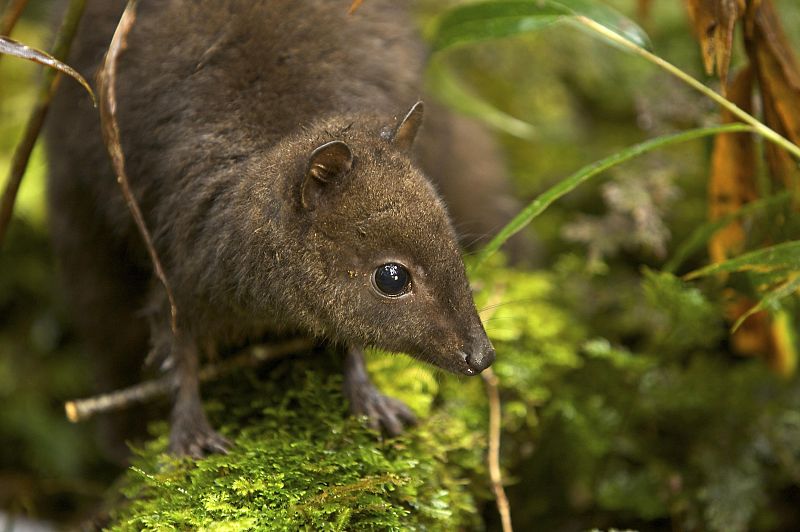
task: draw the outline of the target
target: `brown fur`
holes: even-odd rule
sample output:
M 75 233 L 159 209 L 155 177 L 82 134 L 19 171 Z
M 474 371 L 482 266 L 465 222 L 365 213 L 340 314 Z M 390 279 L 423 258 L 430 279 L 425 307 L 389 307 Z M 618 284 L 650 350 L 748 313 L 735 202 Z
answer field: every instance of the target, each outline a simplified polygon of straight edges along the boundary
M 422 53 L 402 1 L 371 0 L 348 18 L 345 7 L 326 0 L 148 0 L 140 2 L 137 19 L 118 67 L 118 116 L 129 176 L 177 300 L 180 336 L 170 334 L 164 292 L 152 278 L 151 269 L 100 144 L 97 115 L 73 86 L 65 85 L 55 102 L 48 134 L 52 167 L 49 192 L 53 236 L 81 331 L 112 365 L 138 360 L 147 336 L 155 352 L 173 361 L 181 383 L 173 413 L 172 448 L 193 455 L 224 449 L 226 443 L 210 429 L 201 410 L 196 379 L 197 358 L 205 351 L 276 333 L 310 334 L 344 346 L 351 369 L 349 398 L 365 397 L 353 410 L 381 418 L 380 423 L 392 433 L 412 418 L 364 382 L 360 346 L 374 346 L 407 353 L 451 371 L 472 374 L 486 367 L 495 356 L 474 307 L 453 228 L 441 198 L 415 162 L 409 146 L 416 132 L 415 118 L 400 120 L 420 92 Z M 72 62 L 89 77 L 97 67 L 123 3 L 117 0 L 91 0 Z M 389 260 L 404 263 L 412 274 L 412 294 L 392 300 L 377 295 L 370 281 L 374 269 Z M 313 150 L 331 141 L 342 141 L 354 157 L 350 166 L 342 164 L 343 153 L 328 153 L 324 166 L 333 166 L 332 180 L 313 178 Z M 467 160 L 438 173 L 480 176 Z M 478 223 L 499 225 L 498 217 Z M 436 154 L 434 139 L 425 151 Z

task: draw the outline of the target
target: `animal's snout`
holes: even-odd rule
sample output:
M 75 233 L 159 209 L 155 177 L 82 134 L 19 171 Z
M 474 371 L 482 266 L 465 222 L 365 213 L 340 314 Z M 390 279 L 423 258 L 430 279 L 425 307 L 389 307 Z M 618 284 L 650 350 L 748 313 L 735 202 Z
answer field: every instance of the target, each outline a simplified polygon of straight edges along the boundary
M 489 344 L 475 349 L 467 355 L 466 362 L 469 369 L 476 374 L 480 373 L 487 368 L 494 362 L 496 355 L 494 348 Z

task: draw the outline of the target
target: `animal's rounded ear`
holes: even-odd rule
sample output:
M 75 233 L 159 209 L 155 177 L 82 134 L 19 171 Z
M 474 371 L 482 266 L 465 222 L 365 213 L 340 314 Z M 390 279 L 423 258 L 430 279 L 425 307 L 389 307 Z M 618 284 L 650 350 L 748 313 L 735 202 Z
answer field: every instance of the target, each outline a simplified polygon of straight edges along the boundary
M 391 142 L 403 150 L 410 151 L 423 120 L 424 106 L 422 101 L 418 101 L 411 108 L 397 126 L 391 136 Z
M 348 174 L 353 165 L 354 157 L 348 145 L 341 141 L 336 140 L 324 144 L 316 148 L 311 154 L 308 161 L 301 193 L 301 201 L 304 208 L 311 210 L 315 208 L 325 188 L 330 184 L 340 180 Z

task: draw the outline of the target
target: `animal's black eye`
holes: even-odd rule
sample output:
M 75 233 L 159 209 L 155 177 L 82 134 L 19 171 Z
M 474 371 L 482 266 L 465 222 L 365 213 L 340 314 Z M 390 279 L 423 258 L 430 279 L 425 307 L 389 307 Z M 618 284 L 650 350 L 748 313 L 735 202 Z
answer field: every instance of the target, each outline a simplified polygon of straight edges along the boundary
M 408 271 L 403 265 L 391 262 L 378 267 L 375 271 L 373 277 L 373 283 L 376 289 L 383 295 L 389 297 L 398 297 L 410 291 L 411 287 L 411 277 Z

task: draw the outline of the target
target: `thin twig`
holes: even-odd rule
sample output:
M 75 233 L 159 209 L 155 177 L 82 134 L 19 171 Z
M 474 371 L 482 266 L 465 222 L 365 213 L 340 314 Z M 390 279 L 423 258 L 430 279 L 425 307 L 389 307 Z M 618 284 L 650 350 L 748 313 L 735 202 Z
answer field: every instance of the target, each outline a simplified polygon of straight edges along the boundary
M 509 502 L 504 489 L 499 457 L 500 450 L 501 418 L 502 414 L 498 386 L 498 380 L 491 367 L 482 372 L 482 377 L 486 387 L 490 410 L 489 423 L 489 438 L 488 463 L 493 492 L 496 498 L 496 503 L 501 519 L 503 532 L 513 532 Z
M 503 532 L 513 532 L 510 509 L 510 505 L 503 486 L 502 471 L 500 465 L 500 448 L 502 415 L 501 404 L 498 387 L 498 380 L 491 367 L 483 371 L 481 375 L 485 385 L 489 407 L 489 447 L 487 457 L 488 467 L 493 491 L 495 495 L 497 508 L 501 518 Z M 500 286 L 486 306 L 492 311 L 482 318 L 484 323 L 488 321 L 496 310 L 505 290 Z
M 12 157 L 11 165 L 0 205 L 0 246 L 3 242 L 12 216 L 17 195 L 34 147 L 49 109 L 50 103 L 61 78 L 60 73 L 52 69 L 46 68 L 38 91 L 37 102 L 28 119 L 23 136 L 16 148 Z M 68 56 L 79 22 L 84 10 L 86 0 L 72 0 L 69 6 L 55 40 L 52 56 L 60 61 L 64 61 Z
M 6 7 L 0 20 L 0 35 L 5 36 L 10 36 L 14 28 L 22 13 L 27 5 L 29 0 L 11 0 Z
M 116 118 L 117 103 L 115 91 L 118 56 L 127 46 L 127 37 L 133 26 L 136 16 L 136 0 L 129 1 L 116 29 L 98 77 L 100 96 L 100 113 L 103 138 L 112 161 L 117 179 L 131 213 L 148 251 L 156 275 L 164 287 L 169 302 L 171 319 L 170 323 L 173 334 L 177 334 L 177 308 L 173 294 L 143 217 L 141 210 L 132 192 L 125 169 L 125 159 L 121 145 L 119 129 Z
M 99 413 L 105 413 L 126 408 L 134 404 L 142 403 L 167 394 L 176 387 L 176 380 L 171 374 L 160 378 L 140 383 L 130 387 L 105 394 L 66 402 L 64 406 L 67 418 L 73 423 L 87 420 Z M 240 368 L 257 366 L 266 362 L 276 360 L 310 349 L 315 344 L 312 340 L 301 338 L 291 340 L 278 344 L 253 346 L 238 355 L 218 363 L 212 363 L 200 369 L 199 378 L 201 382 L 209 382 Z

